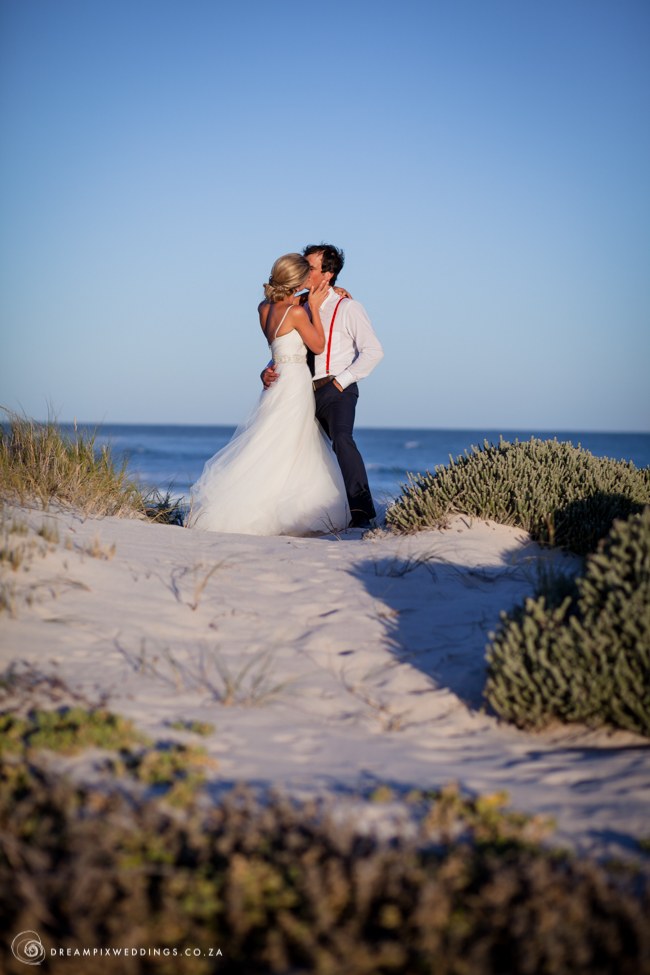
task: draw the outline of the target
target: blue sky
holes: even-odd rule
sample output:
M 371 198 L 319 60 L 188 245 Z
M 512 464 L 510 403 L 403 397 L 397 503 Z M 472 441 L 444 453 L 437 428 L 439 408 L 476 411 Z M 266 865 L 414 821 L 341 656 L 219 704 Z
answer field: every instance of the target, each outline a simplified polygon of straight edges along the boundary
M 274 257 L 324 239 L 344 248 L 347 262 L 340 280 L 366 307 L 385 346 L 385 360 L 361 386 L 358 425 L 558 430 L 650 430 L 650 4 L 645 0 L 409 0 L 388 4 L 355 0 L 324 5 L 246 0 L 231 5 L 203 0 L 3 0 L 0 9 L 1 210 L 0 251 L 0 404 L 35 416 L 95 422 L 237 423 L 254 403 L 267 353 L 255 314 Z

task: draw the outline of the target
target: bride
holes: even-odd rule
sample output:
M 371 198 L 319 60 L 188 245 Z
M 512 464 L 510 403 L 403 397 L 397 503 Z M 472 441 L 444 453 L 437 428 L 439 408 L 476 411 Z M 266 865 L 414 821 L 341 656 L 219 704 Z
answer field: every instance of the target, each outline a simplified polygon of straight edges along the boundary
M 266 298 L 259 307 L 260 324 L 271 350 L 278 380 L 262 393 L 259 402 L 246 422 L 238 428 L 229 444 L 207 462 L 201 476 L 191 490 L 190 526 L 210 531 L 264 535 L 308 535 L 345 529 L 349 523 L 350 515 L 340 468 L 328 440 L 315 417 L 314 393 L 306 357 L 307 349 L 319 355 L 326 344 L 318 310 L 328 291 L 327 282 L 310 291 L 311 321 L 296 295 L 305 285 L 310 269 L 308 260 L 295 252 L 276 259 L 264 290 Z

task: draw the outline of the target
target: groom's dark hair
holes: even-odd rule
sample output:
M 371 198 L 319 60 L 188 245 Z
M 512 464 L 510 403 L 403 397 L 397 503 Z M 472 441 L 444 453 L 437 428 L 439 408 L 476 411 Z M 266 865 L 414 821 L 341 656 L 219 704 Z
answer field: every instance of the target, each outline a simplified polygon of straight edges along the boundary
M 345 258 L 342 250 L 332 245 L 322 243 L 318 245 L 309 245 L 303 249 L 303 256 L 307 257 L 318 253 L 322 254 L 322 271 L 332 273 L 331 285 L 334 285 L 339 274 L 343 266 Z

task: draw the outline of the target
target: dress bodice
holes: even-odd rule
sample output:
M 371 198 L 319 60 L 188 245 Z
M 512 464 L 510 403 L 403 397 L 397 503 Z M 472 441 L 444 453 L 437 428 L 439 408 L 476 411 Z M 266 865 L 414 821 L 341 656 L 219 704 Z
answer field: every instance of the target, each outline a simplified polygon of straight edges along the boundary
M 275 364 L 290 362 L 297 363 L 302 363 L 306 362 L 306 357 L 307 349 L 299 333 L 294 328 L 291 331 L 274 339 L 270 345 L 271 354 Z
M 305 344 L 297 331 L 293 329 L 271 340 L 270 349 L 280 378 L 260 394 L 256 407 L 228 444 L 206 463 L 203 473 L 192 489 L 192 525 L 211 531 L 262 535 L 307 535 L 342 530 L 349 524 L 350 512 L 340 467 L 328 440 L 315 415 L 315 401 Z

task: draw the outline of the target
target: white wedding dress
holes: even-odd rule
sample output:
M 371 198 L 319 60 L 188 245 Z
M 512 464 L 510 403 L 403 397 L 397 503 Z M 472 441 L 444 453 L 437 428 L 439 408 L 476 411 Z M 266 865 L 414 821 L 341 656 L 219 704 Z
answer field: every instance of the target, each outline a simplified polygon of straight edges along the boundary
M 210 531 L 259 535 L 288 535 L 303 536 L 341 530 L 348 526 L 350 515 L 341 472 L 330 444 L 315 417 L 314 395 L 303 341 L 295 329 L 277 338 L 281 321 L 270 347 L 278 378 L 261 396 L 259 402 L 246 422 L 238 428 L 230 442 L 206 463 L 202 474 L 191 490 L 190 526 Z

